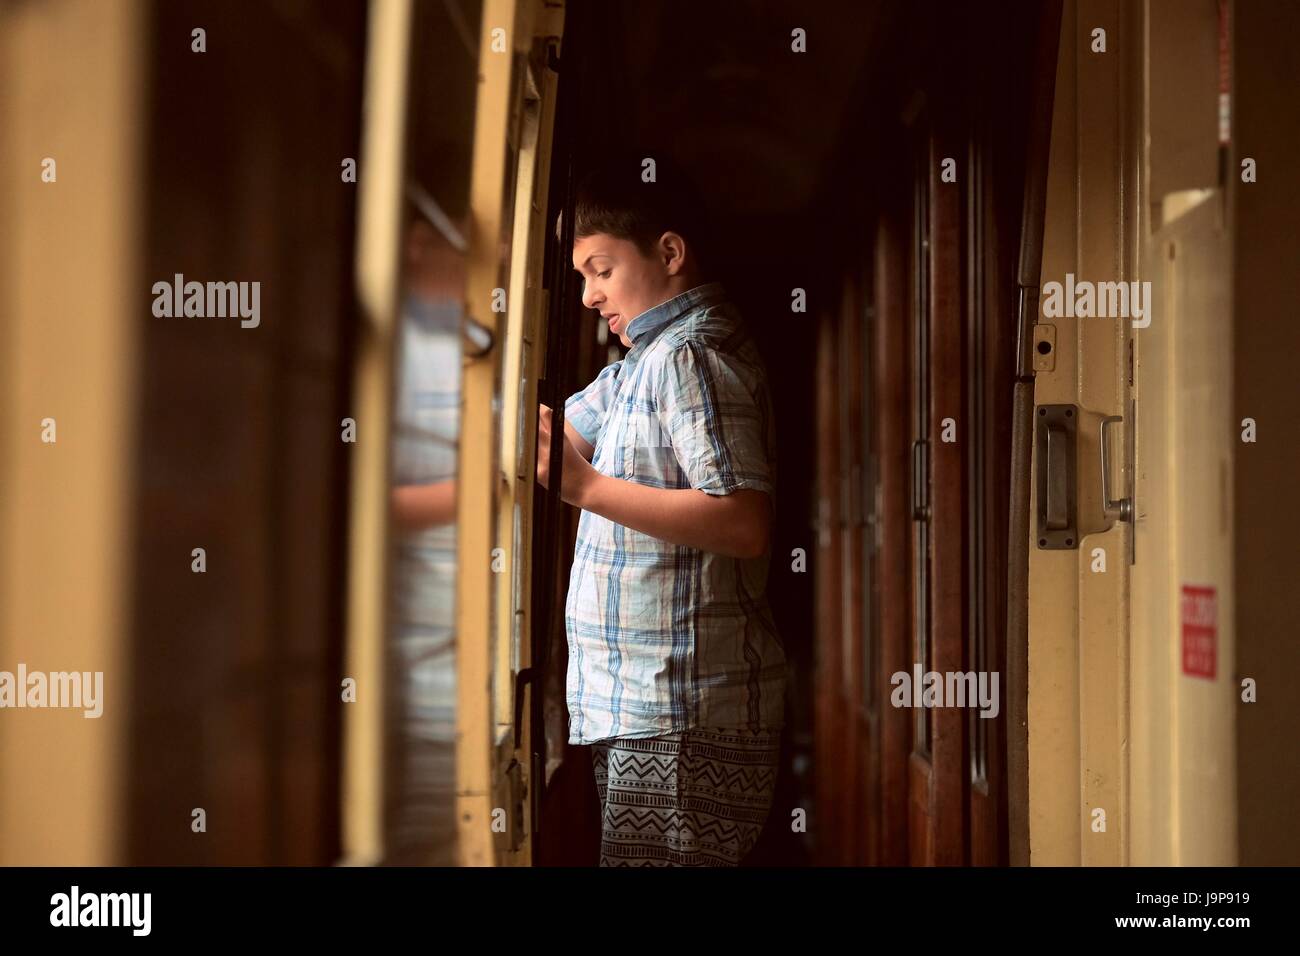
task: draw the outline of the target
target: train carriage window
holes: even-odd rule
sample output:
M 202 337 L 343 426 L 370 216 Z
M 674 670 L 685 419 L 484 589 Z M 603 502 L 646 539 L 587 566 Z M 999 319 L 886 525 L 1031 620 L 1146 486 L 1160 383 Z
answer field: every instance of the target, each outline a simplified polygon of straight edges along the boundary
M 525 333 L 525 310 L 530 307 L 530 220 L 535 211 L 533 202 L 540 123 L 540 96 L 534 63 L 525 54 L 517 54 L 513 65 L 511 111 L 508 135 L 507 177 L 501 242 L 503 287 L 506 291 L 504 342 L 494 393 L 499 441 L 498 458 L 500 476 L 494 501 L 497 542 L 502 554 L 510 556 L 492 603 L 491 633 L 497 637 L 494 660 L 494 723 L 502 736 L 514 728 L 515 676 L 521 669 L 524 609 L 529 599 L 522 570 L 528 546 L 524 539 L 524 498 L 532 491 L 531 476 L 525 467 L 526 429 L 534 428 L 534 416 L 521 406 L 527 383 L 519 376 L 527 370 L 531 343 Z
M 385 862 L 391 864 L 455 865 L 455 806 L 457 510 L 466 255 L 469 232 L 469 184 L 477 71 L 478 4 L 417 4 L 414 11 L 403 218 L 400 311 L 394 331 L 393 413 L 390 458 L 392 531 L 390 553 L 387 668 Z

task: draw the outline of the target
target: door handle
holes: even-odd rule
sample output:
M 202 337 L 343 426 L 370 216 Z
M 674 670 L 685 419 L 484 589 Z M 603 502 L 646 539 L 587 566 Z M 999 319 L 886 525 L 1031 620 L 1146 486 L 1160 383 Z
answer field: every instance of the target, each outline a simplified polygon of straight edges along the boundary
M 1078 547 L 1076 478 L 1077 410 L 1074 405 L 1039 405 L 1036 414 L 1035 440 L 1037 535 L 1038 548 L 1048 550 L 1074 549 Z
M 928 521 L 930 517 L 930 510 L 928 498 L 928 441 L 924 439 L 914 440 L 912 447 L 912 521 Z
M 533 684 L 538 671 L 532 666 L 524 668 L 517 673 L 515 678 L 513 707 L 514 733 L 514 749 L 518 750 L 522 746 L 524 690 L 529 684 Z M 534 694 L 538 689 L 534 687 Z
M 1112 466 L 1108 430 L 1111 425 L 1123 421 L 1122 416 L 1108 416 L 1102 420 L 1099 434 L 1102 499 L 1104 517 L 1132 522 L 1132 498 L 1127 496 L 1117 499 L 1112 499 Z M 1131 422 L 1125 427 L 1130 431 L 1132 426 Z

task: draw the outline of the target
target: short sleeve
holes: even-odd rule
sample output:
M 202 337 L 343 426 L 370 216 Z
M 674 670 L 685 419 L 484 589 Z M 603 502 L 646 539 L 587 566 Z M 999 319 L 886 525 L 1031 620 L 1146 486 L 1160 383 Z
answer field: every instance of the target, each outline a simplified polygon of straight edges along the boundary
M 774 465 L 770 458 L 769 431 L 771 424 L 767 387 L 761 371 L 732 357 L 689 340 L 677 347 L 665 361 L 657 385 L 658 423 L 671 444 L 691 487 L 715 495 L 725 495 L 747 488 L 773 493 Z
M 568 398 L 565 403 L 565 420 L 573 425 L 586 441 L 593 446 L 597 444 L 605 414 L 617 390 L 619 370 L 623 362 L 619 360 L 605 367 L 588 386 Z

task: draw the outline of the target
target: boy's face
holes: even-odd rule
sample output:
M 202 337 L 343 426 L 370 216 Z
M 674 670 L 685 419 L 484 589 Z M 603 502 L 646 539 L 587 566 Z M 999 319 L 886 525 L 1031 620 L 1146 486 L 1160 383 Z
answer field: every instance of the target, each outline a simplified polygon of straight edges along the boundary
M 632 344 L 626 333 L 627 327 L 634 318 L 671 297 L 671 278 L 679 269 L 670 252 L 664 259 L 645 255 L 633 241 L 599 233 L 575 239 L 573 249 L 573 266 L 585 279 L 582 300 L 585 307 L 598 310 L 603 318 L 607 320 L 611 331 L 628 347 Z

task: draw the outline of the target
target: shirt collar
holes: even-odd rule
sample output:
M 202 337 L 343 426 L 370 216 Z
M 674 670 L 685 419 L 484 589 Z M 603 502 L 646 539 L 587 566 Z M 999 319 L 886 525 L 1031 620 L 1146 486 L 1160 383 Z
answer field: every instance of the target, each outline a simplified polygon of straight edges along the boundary
M 634 318 L 625 330 L 635 349 L 639 345 L 648 344 L 664 327 L 687 313 L 722 300 L 726 295 L 720 282 L 710 282 L 695 287 L 649 309 Z

